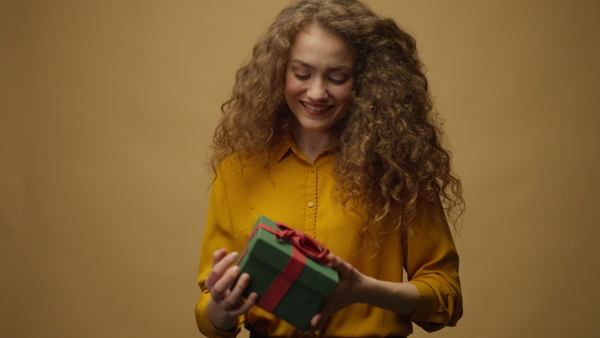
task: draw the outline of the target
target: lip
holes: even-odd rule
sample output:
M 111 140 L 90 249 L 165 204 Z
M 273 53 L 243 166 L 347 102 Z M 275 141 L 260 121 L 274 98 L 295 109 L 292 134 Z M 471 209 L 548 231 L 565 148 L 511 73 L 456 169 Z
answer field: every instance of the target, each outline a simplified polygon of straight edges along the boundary
M 305 111 L 309 114 L 314 116 L 318 116 L 326 114 L 330 111 L 336 106 L 333 105 L 323 104 L 304 101 L 299 101 L 300 104 Z M 317 109 L 318 110 L 315 110 L 308 107 L 313 107 Z

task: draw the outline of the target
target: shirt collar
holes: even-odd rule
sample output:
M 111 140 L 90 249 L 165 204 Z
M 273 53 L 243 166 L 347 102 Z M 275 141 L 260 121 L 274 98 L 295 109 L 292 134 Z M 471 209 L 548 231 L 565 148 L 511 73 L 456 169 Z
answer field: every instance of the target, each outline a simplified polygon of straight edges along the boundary
M 289 134 L 284 137 L 283 141 L 276 145 L 272 150 L 269 159 L 271 163 L 277 163 L 281 161 L 285 155 L 291 151 L 293 145 L 294 146 L 295 146 L 294 142 L 291 136 Z
M 279 162 L 288 154 L 292 152 L 298 156 L 306 161 L 304 156 L 297 147 L 291 135 L 287 134 L 283 139 L 281 143 L 278 144 L 273 148 L 269 157 L 270 162 L 274 164 Z M 332 147 L 325 149 L 317 158 L 328 155 L 330 153 L 334 152 L 337 148 L 336 146 L 332 146 Z

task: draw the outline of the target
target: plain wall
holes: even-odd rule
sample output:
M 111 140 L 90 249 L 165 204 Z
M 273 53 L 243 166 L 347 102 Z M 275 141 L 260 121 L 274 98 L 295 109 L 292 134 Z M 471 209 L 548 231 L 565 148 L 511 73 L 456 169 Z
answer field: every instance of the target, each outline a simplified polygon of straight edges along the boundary
M 177 1 L 137 0 L 80 1 L 0 0 L 0 337 L 199 337 L 192 312 L 200 291 L 195 282 L 210 176 L 202 163 L 236 71 L 256 40 L 287 1 Z M 430 81 L 437 109 L 445 121 L 447 143 L 453 151 L 455 169 L 463 180 L 468 207 L 457 242 L 460 251 L 465 313 L 457 327 L 444 329 L 435 337 L 600 337 L 600 319 L 598 315 L 600 275 L 600 180 L 600 98 L 600 3 L 596 1 L 510 1 L 442 0 L 418 1 L 367 0 L 376 12 L 394 18 L 416 38 Z M 416 327 L 414 337 L 429 336 Z

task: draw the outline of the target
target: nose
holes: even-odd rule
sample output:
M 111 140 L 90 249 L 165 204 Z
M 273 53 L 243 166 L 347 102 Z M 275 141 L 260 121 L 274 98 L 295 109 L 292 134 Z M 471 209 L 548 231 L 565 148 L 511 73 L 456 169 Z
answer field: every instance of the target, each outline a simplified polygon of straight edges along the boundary
M 315 102 L 323 102 L 327 100 L 328 98 L 328 92 L 327 87 L 324 81 L 315 79 L 315 81 L 313 81 L 308 89 L 307 93 L 307 97 L 310 101 Z

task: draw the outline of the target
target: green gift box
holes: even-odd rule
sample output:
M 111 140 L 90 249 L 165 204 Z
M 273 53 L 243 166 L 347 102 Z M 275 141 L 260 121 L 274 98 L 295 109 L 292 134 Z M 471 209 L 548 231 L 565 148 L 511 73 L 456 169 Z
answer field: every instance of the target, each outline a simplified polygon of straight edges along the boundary
M 293 325 L 301 330 L 307 330 L 310 326 L 310 320 L 319 310 L 326 299 L 331 296 L 339 281 L 338 272 L 325 264 L 328 250 L 315 240 L 299 231 L 289 229 L 284 225 L 276 223 L 264 216 L 260 216 L 253 228 L 250 238 L 237 262 L 240 268 L 240 273 L 248 273 L 251 277 L 250 282 L 244 293 L 245 298 L 252 292 L 256 292 L 259 297 L 256 305 L 270 312 Z

